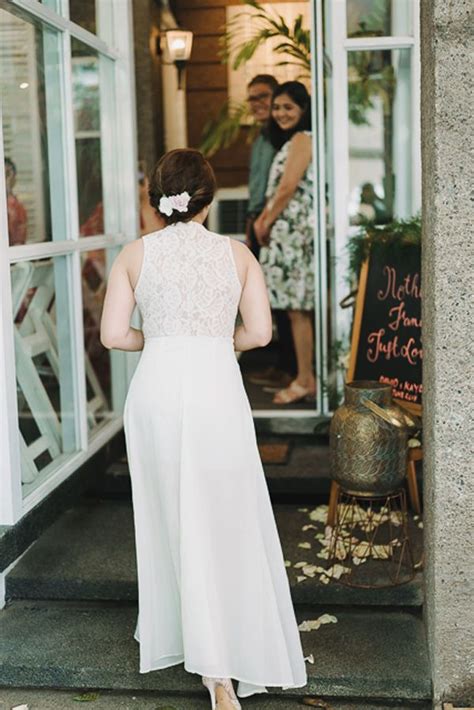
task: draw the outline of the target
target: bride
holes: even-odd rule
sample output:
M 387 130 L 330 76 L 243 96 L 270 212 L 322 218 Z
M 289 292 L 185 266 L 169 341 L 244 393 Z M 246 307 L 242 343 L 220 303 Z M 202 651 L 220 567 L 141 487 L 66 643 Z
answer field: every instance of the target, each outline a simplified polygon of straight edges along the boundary
M 124 427 L 131 480 L 137 560 L 138 614 L 134 637 L 140 648 L 140 674 L 184 663 L 184 670 L 200 675 L 211 696 L 212 708 L 231 710 L 242 707 L 237 699 L 268 691 L 266 686 L 303 687 L 308 679 L 279 536 L 258 450 L 252 414 L 235 352 L 265 346 L 272 336 L 272 320 L 264 277 L 258 261 L 244 244 L 208 230 L 204 224 L 217 185 L 209 162 L 196 150 L 175 150 L 165 154 L 154 169 L 150 182 L 150 202 L 163 219 L 163 228 L 126 245 L 116 259 L 110 272 L 101 323 L 101 342 L 108 348 L 142 352 L 129 386 L 124 409 Z M 129 325 L 136 304 L 142 317 L 142 329 Z M 243 324 L 235 326 L 238 310 Z M 238 680 L 237 695 L 231 680 Z

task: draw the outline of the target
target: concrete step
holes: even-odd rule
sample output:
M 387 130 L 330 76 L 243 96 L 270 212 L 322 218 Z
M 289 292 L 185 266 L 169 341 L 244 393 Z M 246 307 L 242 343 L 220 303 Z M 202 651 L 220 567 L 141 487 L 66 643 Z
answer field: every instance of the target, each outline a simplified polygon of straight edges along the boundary
M 77 710 L 77 702 L 86 702 L 87 696 L 92 703 L 94 710 L 149 710 L 210 710 L 210 699 L 201 693 L 189 694 L 165 694 L 154 691 L 129 691 L 97 690 L 88 691 L 80 690 L 29 689 L 17 688 L 0 690 L 0 710 L 7 710 L 21 704 L 28 704 L 30 710 Z M 405 700 L 399 702 L 360 700 L 345 700 L 308 696 L 308 698 L 321 701 L 316 707 L 328 710 L 397 710 L 431 710 L 431 703 L 423 701 L 410 702 Z M 303 710 L 303 706 L 300 698 L 282 698 L 264 694 L 242 700 L 242 707 L 247 710 Z
M 26 552 L 8 575 L 6 581 L 6 597 L 10 599 L 137 600 L 136 561 L 132 506 L 130 501 L 104 500 L 88 498 L 63 513 L 60 517 Z M 274 510 L 285 559 L 292 563 L 287 569 L 294 604 L 328 604 L 409 607 L 419 608 L 422 604 L 422 582 L 420 572 L 412 582 L 400 586 L 381 589 L 355 589 L 336 582 L 324 584 L 318 575 L 298 581 L 296 576 L 302 576 L 301 569 L 294 567 L 299 561 L 324 567 L 328 564 L 316 555 L 322 548 L 315 535 L 324 531 L 324 523 L 310 519 L 311 507 L 283 504 L 275 504 Z M 384 562 L 370 561 L 364 567 L 368 582 L 377 583 L 384 568 Z M 421 553 L 421 530 L 413 523 L 412 530 L 416 559 Z M 300 542 L 312 545 L 310 549 L 300 548 Z M 308 524 L 316 526 L 303 531 L 302 527 Z M 317 509 L 323 513 L 325 508 Z
M 287 436 L 287 437 L 267 435 L 258 439 L 260 443 L 289 443 L 289 454 L 285 463 L 272 463 L 264 461 L 263 465 L 269 491 L 273 500 L 280 502 L 302 501 L 327 502 L 331 483 L 330 470 L 329 445 L 325 438 Z M 105 497 L 122 499 L 131 497 L 130 476 L 126 457 L 122 456 L 108 467 L 92 492 Z M 421 465 L 418 474 L 419 491 L 421 496 L 422 490 Z
M 207 692 L 197 674 L 185 672 L 183 664 L 152 673 L 139 674 L 139 647 L 133 636 L 137 615 L 136 604 L 117 604 L 102 602 L 16 601 L 8 604 L 0 613 L 0 686 L 7 687 L 97 688 L 129 690 L 158 690 L 164 693 L 197 693 L 204 697 Z M 317 630 L 300 632 L 305 656 L 313 654 L 314 664 L 307 662 L 308 682 L 304 689 L 285 690 L 268 688 L 275 697 L 293 698 L 311 694 L 336 698 L 388 699 L 413 701 L 431 698 L 431 687 L 423 624 L 416 615 L 403 611 L 359 611 L 311 608 L 297 608 L 297 623 L 316 618 L 323 612 L 335 613 L 338 622 L 323 625 Z
M 272 436 L 259 437 L 259 443 L 289 443 L 289 453 L 286 463 L 279 463 L 263 462 L 264 469 L 270 493 L 275 496 L 287 494 L 295 496 L 321 496 L 326 498 L 329 492 L 330 481 L 329 460 L 329 449 L 328 442 L 323 439 L 316 439 L 314 444 L 314 437 L 290 437 Z M 113 498 L 130 497 L 131 492 L 130 479 L 127 458 L 123 456 L 109 466 L 104 475 L 99 481 L 95 492 Z

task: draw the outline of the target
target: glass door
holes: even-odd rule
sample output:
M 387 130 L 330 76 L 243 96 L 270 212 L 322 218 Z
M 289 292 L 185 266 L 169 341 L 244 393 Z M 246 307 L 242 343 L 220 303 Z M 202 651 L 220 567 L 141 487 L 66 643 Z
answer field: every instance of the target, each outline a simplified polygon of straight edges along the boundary
M 379 225 L 415 216 L 420 208 L 419 65 L 418 0 L 316 0 L 310 3 L 279 3 L 262 5 L 269 18 L 277 17 L 279 27 L 286 26 L 285 34 L 297 61 L 286 63 L 287 58 L 279 55 L 276 42 L 246 64 L 247 76 L 231 76 L 230 86 L 239 87 L 241 99 L 249 80 L 257 73 L 273 74 L 280 83 L 294 79 L 305 82 L 311 96 L 311 195 L 298 193 L 298 198 L 311 201 L 311 214 L 298 223 L 299 205 L 295 193 L 273 227 L 269 240 L 276 246 L 261 261 L 271 298 L 274 321 L 274 336 L 269 346 L 242 354 L 240 362 L 255 419 L 267 419 L 271 427 L 312 433 L 320 420 L 326 420 L 339 404 L 348 363 L 354 296 L 358 275 L 351 273 L 350 253 L 351 239 L 365 224 Z M 287 404 L 274 404 L 275 393 L 296 377 L 303 366 L 297 358 L 304 360 L 310 351 L 317 382 L 316 395 Z M 304 244 L 307 230 L 311 232 L 312 342 L 303 333 L 303 325 L 294 323 L 298 300 L 293 298 L 308 262 Z M 266 87 L 256 86 L 249 91 L 256 102 Z M 253 36 L 251 13 L 242 32 Z M 302 70 L 300 57 L 309 58 Z M 297 340 L 305 342 L 302 355 Z M 231 13 L 239 15 L 239 8 L 233 8 Z
M 364 224 L 381 225 L 397 219 L 407 219 L 417 214 L 421 207 L 421 180 L 419 96 L 419 49 L 418 0 L 325 0 L 319 4 L 324 15 L 325 78 L 325 123 L 327 194 L 326 226 L 327 240 L 327 262 L 325 270 L 327 300 L 323 359 L 326 364 L 326 398 L 322 410 L 328 414 L 337 406 L 341 396 L 341 387 L 348 364 L 353 299 L 351 293 L 356 286 L 358 275 L 350 272 L 350 239 Z
M 323 289 L 320 276 L 324 261 L 324 222 L 319 215 L 324 213 L 324 116 L 319 87 L 322 80 L 322 16 L 315 3 L 305 0 L 301 2 L 264 3 L 256 8 L 232 5 L 227 8 L 228 27 L 237 21 L 241 23 L 238 38 L 251 42 L 257 32 L 267 32 L 269 37 L 238 70 L 229 71 L 229 96 L 232 101 L 247 101 L 256 130 L 255 155 L 261 154 L 261 163 L 251 154 L 249 212 L 257 218 L 266 204 L 270 210 L 284 173 L 292 143 L 293 130 L 299 133 L 299 161 L 302 167 L 287 199 L 276 216 L 272 215 L 268 243 L 258 245 L 256 235 L 252 235 L 252 250 L 259 260 L 265 277 L 273 315 L 273 339 L 268 346 L 242 353 L 239 360 L 254 417 L 267 420 L 268 426 L 280 428 L 288 426 L 311 433 L 323 408 L 322 344 L 324 328 L 321 303 Z M 256 199 L 261 182 L 264 186 L 264 200 Z M 268 76 L 280 85 L 271 98 L 276 85 L 265 82 Z M 298 389 L 291 386 L 296 381 Z

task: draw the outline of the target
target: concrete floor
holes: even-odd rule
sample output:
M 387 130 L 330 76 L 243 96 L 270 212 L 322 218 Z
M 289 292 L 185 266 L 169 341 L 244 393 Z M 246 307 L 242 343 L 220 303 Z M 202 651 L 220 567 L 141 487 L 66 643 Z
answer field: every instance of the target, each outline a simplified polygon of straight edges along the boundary
M 83 691 L 39 690 L 11 689 L 9 690 L 0 690 L 0 710 L 12 710 L 19 706 L 23 710 L 78 710 L 78 702 L 89 703 L 90 710 L 210 710 L 210 696 L 173 696 L 154 693 L 136 693 L 109 691 L 90 691 L 88 700 Z M 299 699 L 269 698 L 256 696 L 242 700 L 242 707 L 251 710 L 303 710 L 303 708 L 318 707 L 327 710 L 386 710 L 416 708 L 420 710 L 427 710 L 430 706 L 424 703 L 411 705 L 392 705 L 368 704 L 364 701 L 343 702 L 322 700 L 318 705 L 306 705 Z

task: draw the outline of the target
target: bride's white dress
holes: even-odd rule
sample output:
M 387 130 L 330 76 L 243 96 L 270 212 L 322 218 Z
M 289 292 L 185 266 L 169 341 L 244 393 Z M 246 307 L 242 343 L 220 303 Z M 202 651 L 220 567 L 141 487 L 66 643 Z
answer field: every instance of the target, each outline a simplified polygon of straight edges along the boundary
M 125 433 L 132 487 L 139 597 L 135 638 L 140 644 L 140 674 L 182 663 L 187 671 L 207 676 L 228 677 L 238 680 L 237 694 L 241 697 L 267 691 L 265 686 L 302 687 L 308 683 L 305 662 L 277 528 L 256 441 L 253 417 L 234 350 L 233 336 L 241 288 L 229 238 L 211 232 L 196 221 L 172 225 L 143 237 L 144 257 L 134 296 L 142 316 L 145 344 L 127 394 L 124 413 Z

